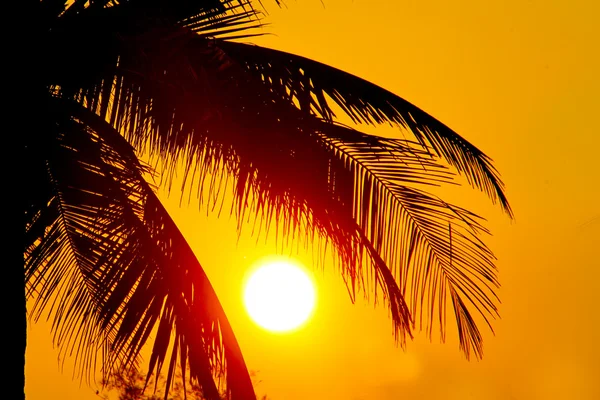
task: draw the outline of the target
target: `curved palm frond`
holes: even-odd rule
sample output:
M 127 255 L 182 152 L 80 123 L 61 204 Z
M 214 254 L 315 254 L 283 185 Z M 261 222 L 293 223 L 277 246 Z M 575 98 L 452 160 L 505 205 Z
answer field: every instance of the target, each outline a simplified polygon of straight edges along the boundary
M 293 54 L 258 46 L 222 40 L 217 44 L 228 56 L 243 65 L 275 94 L 291 103 L 296 101 L 301 109 L 329 121 L 333 120 L 334 114 L 326 97 L 333 100 L 354 122 L 377 123 L 392 123 L 408 129 L 423 146 L 430 147 L 441 157 L 465 176 L 469 183 L 485 192 L 494 203 L 498 202 L 505 212 L 512 217 L 513 213 L 504 192 L 504 186 L 490 158 L 475 146 L 448 127 L 416 106 L 396 95 L 374 84 L 328 65 Z
M 402 340 L 417 324 L 430 330 L 437 318 L 443 338 L 447 302 L 453 305 L 462 351 L 481 356 L 481 336 L 471 313 L 473 309 L 487 319 L 496 315 L 494 289 L 497 285 L 492 254 L 478 237 L 486 232 L 479 217 L 423 191 L 423 185 L 449 184 L 453 175 L 438 162 L 441 157 L 511 214 L 500 178 L 486 155 L 439 121 L 402 99 L 359 78 L 308 59 L 273 50 L 214 39 L 219 33 L 244 34 L 246 17 L 257 16 L 251 10 L 228 16 L 208 8 L 194 12 L 152 6 L 132 23 L 141 2 L 133 1 L 84 18 L 83 11 L 53 32 L 59 55 L 64 62 L 48 71 L 49 83 L 58 96 L 75 100 L 119 130 L 136 149 L 147 149 L 164 164 L 168 176 L 180 160 L 186 160 L 187 178 L 213 176 L 208 195 L 218 198 L 219 186 L 229 173 L 234 179 L 238 218 L 245 218 L 247 210 L 253 210 L 267 220 L 282 221 L 289 238 L 305 227 L 308 235 L 326 237 L 337 251 L 344 276 L 353 294 L 362 287 L 381 289 L 392 311 L 396 335 Z M 367 135 L 334 124 L 328 96 L 357 122 L 377 123 L 390 122 L 409 128 L 416 138 L 414 143 Z M 168 326 L 173 317 L 165 314 L 163 326 Z M 153 362 L 160 366 L 165 360 L 158 356 Z M 123 349 L 136 347 L 122 342 Z M 222 2 L 232 7 L 242 3 Z
M 293 236 L 301 224 L 312 235 L 327 237 L 337 250 L 351 293 L 362 286 L 381 288 L 391 308 L 397 337 L 402 340 L 416 323 L 430 329 L 437 318 L 443 338 L 447 301 L 454 306 L 461 347 L 468 357 L 471 351 L 481 357 L 481 337 L 470 310 L 475 310 L 487 319 L 496 315 L 493 290 L 497 285 L 492 254 L 477 237 L 485 231 L 478 216 L 422 191 L 423 185 L 450 183 L 452 176 L 422 142 L 409 142 L 367 135 L 338 125 L 297 108 L 262 79 L 258 79 L 220 47 L 224 43 L 193 35 L 173 34 L 162 40 L 147 35 L 119 59 L 119 64 L 102 82 L 79 91 L 59 90 L 62 96 L 76 99 L 120 129 L 135 148 L 148 150 L 165 163 L 165 169 L 172 172 L 178 160 L 186 160 L 188 174 L 202 178 L 213 174 L 208 195 L 215 196 L 224 177 L 219 172 L 225 171 L 234 177 L 238 217 L 243 218 L 246 209 L 253 209 L 268 220 L 282 221 L 289 236 Z M 368 273 L 362 268 L 364 258 L 371 267 Z
M 241 166 L 232 173 L 237 178 L 236 191 L 239 210 L 254 197 L 253 207 L 268 219 L 274 216 L 288 224 L 299 221 L 298 209 L 303 211 L 302 218 L 313 221 L 308 227 L 330 238 L 339 255 L 353 293 L 364 277 L 373 277 L 361 286 L 376 290 L 382 288 L 392 312 L 396 335 L 403 342 L 405 334 L 410 334 L 410 326 L 428 327 L 430 336 L 436 318 L 444 339 L 446 305 L 450 300 L 455 309 L 461 349 L 469 356 L 473 351 L 478 358 L 483 354 L 481 336 L 472 316 L 473 309 L 486 319 L 497 316 L 494 291 L 498 284 L 493 263 L 494 256 L 478 237 L 482 233 L 487 233 L 480 218 L 466 210 L 452 205 L 423 191 L 422 186 L 446 182 L 450 177 L 444 169 L 430 160 L 425 153 L 393 141 L 393 146 L 378 148 L 370 138 L 360 141 L 366 135 L 320 122 L 283 120 L 285 113 L 279 112 L 278 126 L 271 126 L 263 120 L 255 129 L 275 133 L 267 135 L 269 146 L 234 146 Z M 366 256 L 372 272 L 363 271 L 362 255 Z M 251 128 L 252 120 L 246 119 L 238 130 Z M 291 227 L 285 233 L 293 236 Z M 301 138 L 292 141 L 293 135 Z
M 25 254 L 25 271 L 28 296 L 35 298 L 32 314 L 38 319 L 44 311 L 52 315 L 55 340 L 64 352 L 75 352 L 79 369 L 93 371 L 98 352 L 103 354 L 103 370 L 107 373 L 136 364 L 142 347 L 156 328 L 148 377 L 155 369 L 158 374 L 167 361 L 167 392 L 178 363 L 184 372 L 189 365 L 190 377 L 201 385 L 207 399 L 221 399 L 222 388 L 230 399 L 255 399 L 253 387 L 239 347 L 215 293 L 191 249 L 143 177 L 148 170 L 140 165 L 131 148 L 118 133 L 104 121 L 91 113 L 70 106 L 53 112 L 57 122 L 43 146 L 33 141 L 26 146 L 41 159 L 34 177 L 39 186 L 28 190 Z

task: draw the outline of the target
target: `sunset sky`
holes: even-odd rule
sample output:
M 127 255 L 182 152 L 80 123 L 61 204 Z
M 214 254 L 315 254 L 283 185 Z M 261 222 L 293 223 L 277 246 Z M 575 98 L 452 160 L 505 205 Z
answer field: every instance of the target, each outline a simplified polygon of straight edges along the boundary
M 248 270 L 260 259 L 277 253 L 274 236 L 252 236 L 250 225 L 238 240 L 235 219 L 226 211 L 219 216 L 198 210 L 197 201 L 180 209 L 177 191 L 161 197 L 202 263 L 223 305 L 240 344 L 249 369 L 258 373 L 257 395 L 266 394 L 270 400 L 478 399 L 482 400 L 577 399 L 600 399 L 600 256 L 600 129 L 597 120 L 600 109 L 600 2 L 593 0 L 505 0 L 501 2 L 424 0 L 287 0 L 280 10 L 272 0 L 262 0 L 269 12 L 263 31 L 273 34 L 252 39 L 254 43 L 306 56 L 360 76 L 403 97 L 444 122 L 492 157 L 506 184 L 508 196 L 516 216 L 513 222 L 479 192 L 466 187 L 452 199 L 486 217 L 493 236 L 485 238 L 498 259 L 502 318 L 494 322 L 495 335 L 484 329 L 484 359 L 466 361 L 452 333 L 444 345 L 421 334 L 403 350 L 395 345 L 387 309 L 362 300 L 352 305 L 342 279 L 330 263 L 313 269 L 312 250 L 285 248 L 285 252 L 312 271 L 317 288 L 316 310 L 306 326 L 290 334 L 272 334 L 250 321 L 242 302 L 242 283 Z M 73 360 L 66 359 L 64 371 L 59 373 L 58 352 L 52 348 L 49 326 L 42 322 L 29 328 L 26 367 L 27 400 L 96 399 L 95 389 L 71 379 Z M 390 127 L 360 127 L 371 133 L 403 135 Z

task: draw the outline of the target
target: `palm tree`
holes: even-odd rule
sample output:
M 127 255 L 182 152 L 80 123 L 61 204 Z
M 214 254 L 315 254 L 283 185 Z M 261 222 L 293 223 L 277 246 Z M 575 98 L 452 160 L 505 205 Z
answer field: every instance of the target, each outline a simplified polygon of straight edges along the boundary
M 482 357 L 482 338 L 475 319 L 488 322 L 497 315 L 494 256 L 479 237 L 486 231 L 477 215 L 443 200 L 424 189 L 454 182 L 457 173 L 512 215 L 498 174 L 485 154 L 445 125 L 407 101 L 367 81 L 306 58 L 241 42 L 254 34 L 261 17 L 250 0 L 71 0 L 40 0 L 34 13 L 35 56 L 42 67 L 32 81 L 31 105 L 36 111 L 33 127 L 25 136 L 25 289 L 32 319 L 51 316 L 55 343 L 63 354 L 75 354 L 76 366 L 85 374 L 94 370 L 97 356 L 105 377 L 120 368 L 135 367 L 141 349 L 153 334 L 148 375 L 166 370 L 167 387 L 171 384 L 177 365 L 200 387 L 207 399 L 219 399 L 223 390 L 230 399 L 255 399 L 252 383 L 239 347 L 215 293 L 195 255 L 157 197 L 150 179 L 157 172 L 138 158 L 144 153 L 161 165 L 161 181 L 169 184 L 175 170 L 184 167 L 187 187 L 205 191 L 206 198 L 218 199 L 230 180 L 236 197 L 232 212 L 242 221 L 249 215 L 283 224 L 283 235 L 292 236 L 302 231 L 310 238 L 324 238 L 335 253 L 352 297 L 360 290 L 382 295 L 391 312 L 395 337 L 402 345 L 415 329 L 438 330 L 444 338 L 447 304 L 453 308 L 462 352 Z M 390 139 L 366 134 L 336 122 L 335 106 L 357 123 L 394 124 L 413 134 L 413 140 Z

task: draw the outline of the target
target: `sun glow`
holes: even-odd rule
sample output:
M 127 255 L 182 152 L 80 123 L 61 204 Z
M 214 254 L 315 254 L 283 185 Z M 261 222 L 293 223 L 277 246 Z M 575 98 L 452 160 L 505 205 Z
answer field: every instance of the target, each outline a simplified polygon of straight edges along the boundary
M 246 283 L 244 294 L 244 303 L 250 317 L 260 326 L 270 331 L 277 332 L 284 332 L 293 330 L 299 327 L 311 316 L 315 303 L 315 291 L 313 282 L 302 268 L 292 262 L 279 260 L 262 263 L 252 274 Z

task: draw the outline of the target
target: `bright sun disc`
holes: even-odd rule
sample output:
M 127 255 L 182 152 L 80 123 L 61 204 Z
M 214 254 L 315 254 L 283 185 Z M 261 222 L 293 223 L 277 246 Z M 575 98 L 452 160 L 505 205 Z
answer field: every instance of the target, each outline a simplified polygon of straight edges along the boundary
M 269 331 L 280 332 L 292 330 L 298 327 L 307 320 L 313 309 L 315 302 L 315 291 L 312 281 L 302 269 L 292 263 L 284 261 L 275 261 L 264 265 L 255 270 L 245 285 L 244 302 L 249 315 L 258 324 Z

